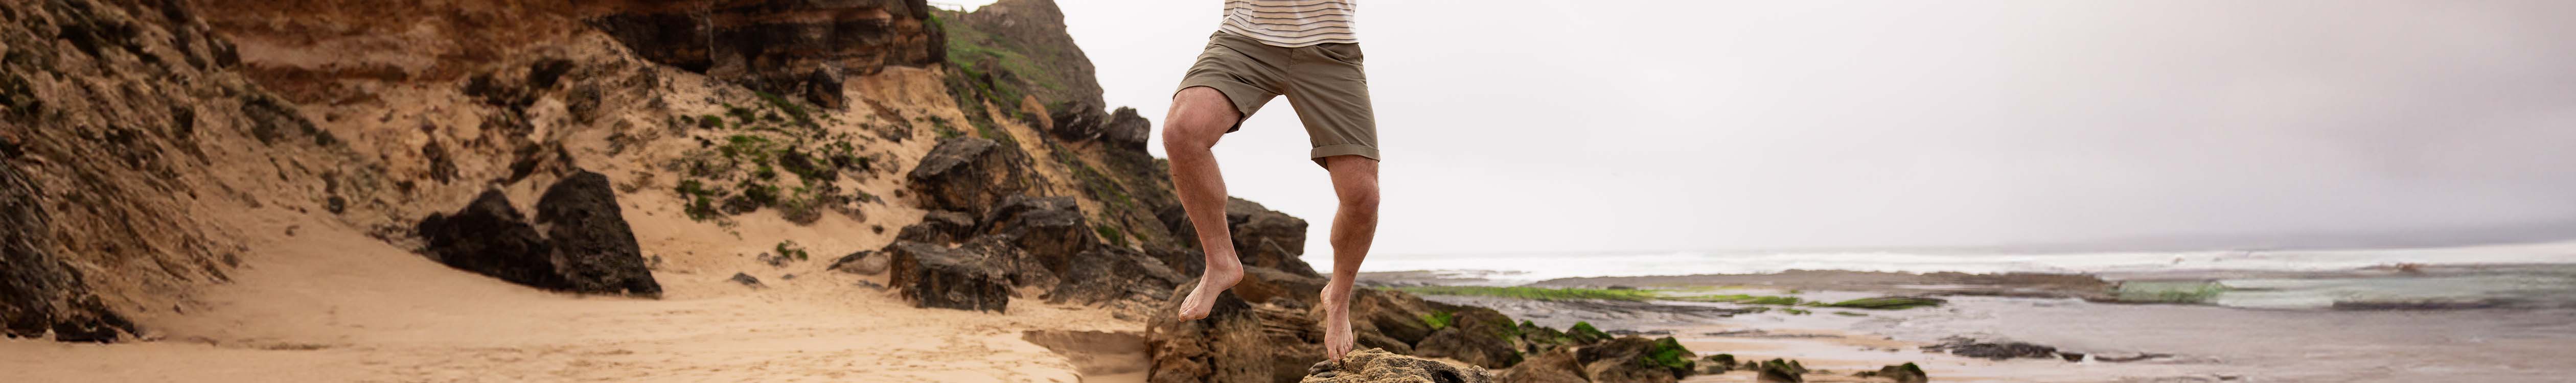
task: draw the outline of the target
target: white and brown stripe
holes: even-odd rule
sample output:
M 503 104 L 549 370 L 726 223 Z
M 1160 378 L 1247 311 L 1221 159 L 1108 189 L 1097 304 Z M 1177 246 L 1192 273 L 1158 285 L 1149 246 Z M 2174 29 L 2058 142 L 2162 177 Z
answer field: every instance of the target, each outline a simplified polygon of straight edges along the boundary
M 1357 0 L 1227 0 L 1224 20 L 1221 29 L 1275 46 L 1288 47 L 1301 47 L 1327 43 L 1357 43 L 1353 24 Z

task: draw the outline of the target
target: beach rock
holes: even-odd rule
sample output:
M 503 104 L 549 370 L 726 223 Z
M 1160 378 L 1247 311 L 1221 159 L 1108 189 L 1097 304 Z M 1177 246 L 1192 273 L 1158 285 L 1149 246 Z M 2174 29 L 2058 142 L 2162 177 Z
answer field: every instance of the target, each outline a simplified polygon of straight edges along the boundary
M 51 331 L 55 340 L 70 342 L 112 342 L 136 331 L 134 324 L 106 307 L 82 282 L 79 272 L 57 256 L 51 217 L 42 207 L 40 187 L 4 158 L 0 160 L 0 223 L 0 256 L 0 333 L 12 338 L 41 338 Z
M 915 307 L 1003 312 L 1010 298 L 1010 286 L 1007 278 L 988 263 L 983 255 L 926 243 L 902 241 L 889 245 L 881 251 L 889 256 L 890 285 L 898 289 L 900 296 L 914 303 Z
M 1006 198 L 989 213 L 982 224 L 987 234 L 1006 234 L 1026 258 L 1049 274 L 1061 275 L 1067 272 L 1079 254 L 1098 248 L 1106 247 L 1095 234 L 1072 197 L 1031 197 L 1023 195 L 1014 195 Z
M 1928 381 L 1928 376 L 1915 363 L 1906 363 L 1899 365 L 1893 365 L 1885 366 L 1876 371 L 1863 371 L 1854 375 L 1861 377 L 1874 377 L 1890 379 L 1898 383 L 1924 383 Z
M 1089 141 L 1101 137 L 1110 116 L 1102 111 L 1101 106 L 1081 101 L 1072 101 L 1058 104 L 1049 111 L 1050 130 L 1055 136 L 1071 141 Z
M 1297 257 L 1303 253 L 1307 226 L 1306 221 L 1267 208 L 1257 203 L 1239 198 L 1229 198 L 1226 206 L 1230 232 L 1237 255 L 1244 265 L 1267 267 L 1307 276 L 1319 276 L 1311 266 Z M 1196 231 L 1186 217 L 1185 208 L 1173 205 L 1156 214 L 1178 238 L 1196 238 Z
M 1474 366 L 1460 366 L 1422 358 L 1395 354 L 1377 349 L 1366 349 L 1351 352 L 1339 363 L 1319 362 L 1310 374 L 1299 381 L 1305 383 L 1484 383 L 1494 381 L 1486 369 Z
M 1219 295 L 1209 317 L 1192 321 L 1180 321 L 1169 315 L 1154 315 L 1149 323 L 1147 345 L 1153 367 L 1148 374 L 1148 381 L 1155 383 L 1205 382 L 1296 382 L 1301 380 L 1310 365 L 1320 359 L 1322 334 L 1311 313 L 1270 304 L 1248 302 L 1230 292 Z M 1193 279 L 1179 284 L 1168 294 L 1183 297 L 1196 285 Z M 1160 306 L 1155 313 L 1178 312 L 1180 300 L 1172 299 Z
M 547 289 L 564 289 L 572 286 L 558 270 L 551 257 L 551 246 L 499 190 L 486 190 L 462 209 L 450 214 L 432 214 L 417 225 L 417 233 L 427 243 L 426 252 L 441 263 L 457 269 L 478 273 L 521 285 Z
M 1038 183 L 1030 169 L 1031 159 L 1018 148 L 980 137 L 961 136 L 944 139 L 907 174 L 908 186 L 921 208 L 935 210 L 946 210 L 977 214 L 988 212 L 1009 197 L 1022 194 Z
M 1857 299 L 1831 303 L 1822 306 L 1827 307 L 1850 308 L 1877 310 L 1895 310 L 1922 307 L 1938 306 L 1947 303 L 1944 299 L 1927 297 L 1897 296 L 1879 297 Z
M 890 258 L 875 250 L 862 250 L 837 259 L 829 268 L 830 270 L 863 275 L 872 275 L 886 272 L 890 263 Z
M 940 244 L 954 244 L 963 242 L 974 236 L 977 230 L 977 222 L 973 216 L 960 212 L 935 210 L 925 213 L 921 222 L 901 228 L 897 236 L 898 240 Z
M 553 261 L 569 286 L 563 290 L 588 293 L 621 293 L 639 296 L 660 296 L 661 288 L 651 274 L 630 226 L 623 216 L 610 182 L 605 175 L 588 171 L 578 171 L 547 189 L 538 201 L 536 222 L 547 227 L 547 241 L 551 244 Z
M 946 58 L 944 36 L 929 21 L 931 8 L 920 0 L 866 0 L 810 1 L 762 0 L 738 1 L 686 0 L 682 1 L 647 2 L 614 8 L 615 12 L 592 18 L 589 23 L 647 60 L 676 67 L 774 94 L 804 98 L 825 107 L 842 108 L 841 94 L 843 77 L 873 74 L 887 66 L 916 66 L 942 62 Z
M 747 274 L 739 272 L 728 278 L 728 280 L 745 286 L 757 288 L 765 287 L 765 285 L 757 278 Z
M 1722 374 L 1738 367 L 1738 362 L 1732 354 L 1718 354 L 1704 357 L 1699 361 L 1700 374 Z
M 1575 350 L 1577 358 L 1584 366 L 1584 375 L 1596 381 L 1635 382 L 1675 382 L 1694 373 L 1692 353 L 1678 344 L 1676 339 L 1669 337 L 1654 339 L 1632 336 L 1627 336 L 1580 348 Z
M 1572 348 L 1558 348 L 1531 354 L 1521 363 L 1495 373 L 1495 381 L 1499 383 L 1586 383 L 1591 382 L 1583 376 L 1584 368 Z
M 1950 337 L 1942 343 L 1924 347 L 1925 350 L 1944 351 L 1954 355 L 1995 360 L 2002 360 L 2018 358 L 2059 358 L 2056 347 L 2019 342 L 1981 342 L 1970 338 Z
M 1111 147 L 1134 152 L 1143 152 L 1147 150 L 1148 136 L 1151 132 L 1151 122 L 1140 115 L 1135 108 L 1128 107 L 1119 107 L 1110 117 L 1103 129 L 1101 140 L 1110 144 Z
M 1452 322 L 1437 330 L 1415 345 L 1415 354 L 1430 357 L 1445 357 L 1488 368 L 1507 368 L 1522 361 L 1517 342 L 1518 327 L 1510 318 L 1491 309 L 1468 306 L 1449 306 L 1436 309 L 1447 313 Z
M 1803 375 L 1808 371 L 1794 361 L 1787 361 L 1780 359 L 1774 359 L 1760 363 L 1753 368 L 1757 371 L 1757 382 L 1768 383 L 1804 383 Z
M 1072 262 L 1048 297 L 1049 301 L 1094 304 L 1123 299 L 1157 302 L 1173 298 L 1167 292 L 1188 279 L 1166 267 L 1159 261 L 1130 249 L 1111 247 L 1098 247 L 1075 256 L 1080 262 Z

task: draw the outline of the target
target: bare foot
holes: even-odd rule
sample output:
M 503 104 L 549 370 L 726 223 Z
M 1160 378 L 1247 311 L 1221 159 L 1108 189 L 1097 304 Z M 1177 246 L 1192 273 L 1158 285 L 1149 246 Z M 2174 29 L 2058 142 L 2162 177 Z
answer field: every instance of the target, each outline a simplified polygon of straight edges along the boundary
M 1339 361 L 1354 348 L 1354 338 L 1351 331 L 1346 299 L 1333 294 L 1329 288 L 1323 293 L 1321 305 L 1325 312 L 1325 319 L 1322 324 L 1325 331 L 1324 345 L 1330 361 Z
M 1202 319 L 1209 316 L 1217 298 L 1225 291 L 1241 280 L 1242 274 L 1240 262 L 1229 255 L 1209 262 L 1197 285 L 1185 299 L 1178 315 L 1179 319 L 1184 321 Z

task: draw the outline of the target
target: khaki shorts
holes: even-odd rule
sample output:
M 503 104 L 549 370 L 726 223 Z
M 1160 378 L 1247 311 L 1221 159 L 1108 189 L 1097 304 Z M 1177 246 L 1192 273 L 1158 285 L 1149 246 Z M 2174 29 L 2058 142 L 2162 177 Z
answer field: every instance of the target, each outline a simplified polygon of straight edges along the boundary
M 1373 114 L 1363 65 L 1364 56 L 1358 44 L 1331 43 L 1295 48 L 1277 47 L 1221 30 L 1211 37 L 1206 48 L 1186 74 L 1178 89 L 1203 86 L 1218 90 L 1233 103 L 1242 118 L 1248 118 L 1274 97 L 1285 95 L 1308 132 L 1313 146 L 1310 157 L 1319 160 L 1328 156 L 1356 155 L 1374 159 L 1379 158 Z M 1227 132 L 1239 130 L 1242 123 L 1239 119 Z

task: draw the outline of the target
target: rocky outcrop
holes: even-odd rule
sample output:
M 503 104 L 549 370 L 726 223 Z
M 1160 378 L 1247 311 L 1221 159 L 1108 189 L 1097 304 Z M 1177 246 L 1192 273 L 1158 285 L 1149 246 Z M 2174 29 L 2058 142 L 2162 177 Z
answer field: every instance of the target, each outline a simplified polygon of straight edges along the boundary
M 1510 318 L 1491 309 L 1481 307 L 1441 305 L 1433 315 L 1447 320 L 1442 326 L 1414 346 L 1415 355 L 1450 358 L 1477 365 L 1495 368 L 1506 368 L 1523 361 L 1518 343 L 1520 330 Z
M 970 13 L 935 11 L 943 21 L 947 39 L 957 39 L 956 45 L 995 48 L 990 50 L 961 51 L 956 55 L 962 64 L 1003 59 L 998 52 L 1008 50 L 1013 62 L 984 69 L 988 71 L 1007 71 L 1008 87 L 1024 90 L 1046 105 L 1074 102 L 1085 103 L 1095 109 L 1104 104 L 1093 65 L 1067 31 L 1063 13 L 1053 0 L 1001 0 L 981 7 Z
M 1032 165 L 1027 153 L 986 138 L 961 136 L 942 140 L 907 176 L 908 186 L 921 207 L 926 209 L 955 211 L 976 214 L 989 211 L 1011 196 L 1024 194 L 1036 184 L 1035 175 L 1028 168 Z
M 848 273 L 866 275 L 872 275 L 886 272 L 890 266 L 890 258 L 875 250 L 862 250 L 837 259 L 828 269 Z
M 944 37 L 930 21 L 932 9 L 922 0 L 750 1 L 688 0 L 680 1 L 610 1 L 614 10 L 591 18 L 588 24 L 610 35 L 647 60 L 705 74 L 773 94 L 797 96 L 834 109 L 846 107 L 842 94 L 845 77 L 873 74 L 887 66 L 917 66 L 944 62 L 947 55 Z
M 1695 372 L 1693 368 L 1695 355 L 1678 344 L 1674 338 L 1668 337 L 1650 339 L 1634 336 L 1626 336 L 1598 344 L 1582 347 L 1576 350 L 1577 360 L 1583 364 L 1584 375 L 1597 382 L 1674 382 Z
M 1297 382 L 1304 378 L 1308 367 L 1322 357 L 1321 332 L 1315 321 L 1307 312 L 1267 303 L 1249 303 L 1232 292 L 1220 294 L 1208 318 L 1192 321 L 1180 321 L 1169 315 L 1154 315 L 1149 323 L 1147 344 L 1153 367 L 1147 381 L 1154 383 L 1213 382 Z M 1154 313 L 1178 312 L 1180 300 L 1173 299 Z M 1196 283 L 1181 283 L 1170 296 L 1184 296 Z
M 1899 365 L 1889 365 L 1875 371 L 1864 371 L 1854 374 L 1860 377 L 1874 377 L 1890 379 L 1897 383 L 1924 383 L 1928 381 L 1928 377 L 1920 367 L 1913 363 L 1906 363 Z
M 1307 221 L 1269 209 L 1257 203 L 1239 198 L 1229 198 L 1226 207 L 1226 215 L 1237 255 L 1245 266 L 1265 267 L 1310 276 L 1319 275 L 1314 268 L 1299 258 L 1304 250 Z M 1175 204 L 1157 214 L 1177 238 L 1196 238 L 1196 232 L 1187 218 L 1185 209 Z
M 2019 358 L 2061 358 L 2056 347 L 2019 342 L 1991 342 L 1959 337 L 1945 338 L 1943 343 L 1922 347 L 1927 351 L 1945 351 L 1953 355 L 1994 360 L 2003 360 Z
M 1753 368 L 1757 373 L 1757 382 L 1770 383 L 1804 383 L 1803 375 L 1808 372 L 1802 365 L 1795 361 L 1789 361 L 1781 359 L 1774 359 L 1758 363 Z
M 538 221 L 548 227 L 543 235 L 497 190 L 486 191 L 463 208 L 451 214 L 433 214 L 419 222 L 416 233 L 428 244 L 424 252 L 445 265 L 528 286 L 551 290 L 581 293 L 659 296 L 661 289 L 650 273 L 632 233 L 619 210 L 605 175 L 582 171 L 550 187 L 540 200 Z
M 889 258 L 890 285 L 898 289 L 898 294 L 918 307 L 1001 312 L 1007 308 L 1011 293 L 1009 280 L 987 260 L 984 255 L 937 245 L 914 242 L 897 242 L 883 250 Z
M 1320 362 L 1310 368 L 1310 373 L 1299 382 L 1306 383 L 1482 383 L 1494 381 L 1486 369 L 1475 366 L 1460 366 L 1433 360 L 1390 353 L 1380 349 L 1364 349 L 1349 353 L 1340 363 Z
M 51 334 L 56 340 L 105 342 L 119 339 L 121 333 L 133 333 L 134 325 L 119 315 L 106 309 L 81 280 L 81 276 L 56 255 L 51 219 L 38 200 L 42 194 L 34 183 L 7 161 L 0 161 L 0 222 L 8 222 L 0 227 L 0 332 L 11 338 L 39 338 Z

